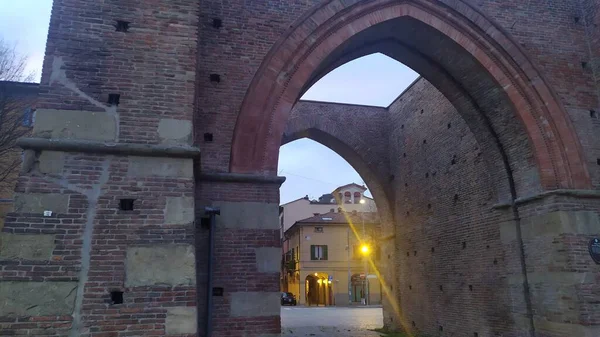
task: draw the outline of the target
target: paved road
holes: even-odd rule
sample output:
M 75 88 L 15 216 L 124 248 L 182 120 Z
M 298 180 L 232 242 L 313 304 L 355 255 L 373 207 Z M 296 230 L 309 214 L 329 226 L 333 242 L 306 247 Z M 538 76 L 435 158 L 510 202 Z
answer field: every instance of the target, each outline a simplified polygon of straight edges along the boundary
M 369 330 L 383 326 L 382 308 L 342 308 L 330 307 L 326 308 L 322 307 L 283 307 L 281 311 L 283 336 L 287 336 L 334 337 L 378 337 L 379 334 Z

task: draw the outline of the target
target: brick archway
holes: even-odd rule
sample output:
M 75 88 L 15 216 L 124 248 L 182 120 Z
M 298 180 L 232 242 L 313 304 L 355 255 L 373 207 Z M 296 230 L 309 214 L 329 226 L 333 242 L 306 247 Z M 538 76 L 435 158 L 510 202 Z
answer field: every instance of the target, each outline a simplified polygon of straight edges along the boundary
M 285 124 L 290 111 L 306 84 L 322 62 L 337 48 L 357 34 L 384 22 L 400 18 L 408 18 L 426 25 L 456 43 L 485 69 L 486 75 L 491 77 L 503 96 L 497 99 L 508 101 L 528 138 L 539 172 L 541 189 L 574 188 L 589 188 L 591 184 L 579 141 L 563 108 L 540 74 L 517 45 L 502 31 L 480 13 L 462 1 L 455 1 L 449 4 L 424 0 L 414 0 L 401 2 L 385 0 L 362 2 L 346 6 L 337 1 L 328 2 L 318 7 L 301 19 L 271 51 L 263 63 L 246 94 L 237 122 L 232 147 L 230 171 L 240 173 L 256 173 L 271 174 L 276 172 L 278 148 Z M 469 92 L 476 100 L 479 93 Z
M 324 103 L 304 101 L 300 101 L 295 107 L 291 117 L 288 121 L 281 142 L 281 146 L 305 137 L 323 145 L 337 153 L 357 171 L 372 193 L 382 220 L 384 233 L 389 234 L 394 232 L 393 225 L 393 214 L 392 199 L 393 193 L 390 184 L 385 184 L 389 179 L 388 163 L 381 159 L 387 148 L 382 144 L 376 148 L 370 147 L 369 140 L 369 135 L 385 125 L 389 119 L 387 109 L 374 107 Z M 348 132 L 350 126 L 328 116 L 345 115 L 341 118 L 350 123 L 357 119 L 350 116 L 364 113 L 368 113 L 373 117 L 364 123 L 369 124 L 358 132 Z

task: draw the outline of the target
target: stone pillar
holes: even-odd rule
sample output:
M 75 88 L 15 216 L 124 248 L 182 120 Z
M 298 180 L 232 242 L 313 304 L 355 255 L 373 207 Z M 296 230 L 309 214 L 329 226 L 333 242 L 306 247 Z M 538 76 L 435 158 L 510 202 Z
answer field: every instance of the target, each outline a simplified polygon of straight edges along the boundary
M 600 335 L 600 266 L 594 263 L 588 252 L 588 245 L 591 239 L 600 235 L 600 194 L 594 191 L 577 191 L 563 190 L 549 192 L 534 197 L 517 200 L 520 218 L 520 222 L 510 221 L 501 224 L 501 235 L 506 251 L 514 259 L 518 258 L 519 240 L 516 224 L 520 226 L 522 241 L 525 253 L 526 276 L 517 272 L 519 261 L 511 261 L 513 274 L 507 275 L 511 291 L 514 324 L 524 331 L 528 331 L 533 323 L 536 337 L 562 337 L 566 336 L 591 337 Z M 525 280 L 530 290 L 523 296 L 523 285 Z M 527 301 L 530 302 L 532 317 L 527 314 Z
M 170 0 L 147 2 L 109 2 L 100 4 L 92 0 L 54 0 L 38 105 L 32 137 L 19 143 L 26 150 L 25 161 L 16 191 L 14 212 L 8 215 L 0 237 L 0 317 L 2 333 L 37 336 L 177 335 L 196 336 L 196 281 L 194 239 L 194 158 L 199 157 L 199 150 L 191 146 L 199 7 L 199 1 L 172 7 Z
M 214 296 L 212 318 L 213 336 L 250 337 L 278 336 L 280 332 L 280 296 L 279 281 L 281 261 L 281 244 L 279 220 L 279 188 L 283 178 L 230 174 L 201 174 L 197 194 L 197 204 L 199 214 L 205 206 L 220 207 L 220 214 L 217 218 L 215 241 L 213 287 L 222 288 L 224 296 Z M 203 259 L 198 266 L 203 272 L 199 279 L 206 279 Z M 205 326 L 207 315 L 201 315 L 201 327 Z M 199 288 L 202 293 L 206 290 Z

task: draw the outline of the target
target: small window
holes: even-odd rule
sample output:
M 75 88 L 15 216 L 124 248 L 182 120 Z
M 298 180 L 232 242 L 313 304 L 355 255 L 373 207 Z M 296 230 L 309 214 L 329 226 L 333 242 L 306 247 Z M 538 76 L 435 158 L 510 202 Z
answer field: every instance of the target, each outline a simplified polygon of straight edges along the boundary
M 359 204 L 362 197 L 360 192 L 355 192 L 354 195 L 354 204 Z
M 334 213 L 335 211 L 334 207 L 333 209 L 332 207 L 330 210 L 331 213 Z
M 115 305 L 116 304 L 123 304 L 124 300 L 123 291 L 111 291 L 111 304 Z
M 29 127 L 33 126 L 33 109 L 29 107 L 23 111 L 23 115 L 22 126 L 27 127 Z
M 134 203 L 135 199 L 120 199 L 120 203 L 119 206 L 120 210 L 127 211 L 133 211 L 134 209 Z
M 327 245 L 311 245 L 311 260 L 328 260 L 328 252 Z
M 323 233 L 323 231 L 324 231 L 322 226 L 318 226 L 314 228 L 315 233 Z

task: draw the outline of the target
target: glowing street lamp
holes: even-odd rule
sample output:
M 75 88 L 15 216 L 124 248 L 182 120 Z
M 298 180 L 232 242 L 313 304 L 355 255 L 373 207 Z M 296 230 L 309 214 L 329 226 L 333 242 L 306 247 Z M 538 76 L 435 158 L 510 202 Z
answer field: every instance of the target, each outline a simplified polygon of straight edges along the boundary
M 359 203 L 361 204 L 365 204 L 366 203 L 365 199 L 360 199 Z
M 360 249 L 361 249 L 361 252 L 365 255 L 369 254 L 370 249 L 368 245 L 362 245 Z

